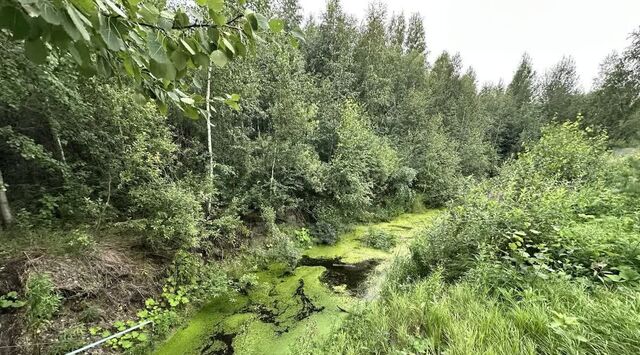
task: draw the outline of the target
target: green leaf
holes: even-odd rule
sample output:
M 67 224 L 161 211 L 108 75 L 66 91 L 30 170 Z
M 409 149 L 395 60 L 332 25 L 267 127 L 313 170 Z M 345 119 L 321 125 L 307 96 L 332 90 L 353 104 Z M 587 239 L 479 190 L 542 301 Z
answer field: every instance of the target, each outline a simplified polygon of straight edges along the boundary
M 98 73 L 103 76 L 108 77 L 112 74 L 111 68 L 111 63 L 104 57 L 98 54 L 97 59 L 97 65 Z
M 48 2 L 42 2 L 40 5 L 41 14 L 40 14 L 43 19 L 49 23 L 55 25 L 60 25 L 62 22 L 62 15 L 58 10 L 52 3 Z
M 149 69 L 154 76 L 172 81 L 176 79 L 176 69 L 173 64 L 169 63 L 160 63 L 151 59 Z
M 115 13 L 120 16 L 126 19 L 127 18 L 127 14 L 116 4 L 113 1 L 109 0 L 101 0 L 104 1 L 109 8 Z
M 174 24 L 174 20 L 173 13 L 172 13 L 168 11 L 161 11 L 157 23 L 159 27 L 167 31 L 172 29 Z
M 234 41 L 234 45 L 236 54 L 239 56 L 245 56 L 247 52 L 246 46 L 240 41 Z
M 212 52 L 210 57 L 214 64 L 220 68 L 223 68 L 229 62 L 229 58 L 227 56 L 224 52 L 220 50 L 217 50 Z
M 75 7 L 66 4 L 66 9 L 73 24 L 80 34 L 84 40 L 89 41 L 90 39 L 90 35 L 86 28 L 84 23 L 86 19 Z
M 101 36 L 109 49 L 113 51 L 118 51 L 124 49 L 124 43 L 120 37 L 115 23 L 118 20 L 99 15 L 99 23 L 100 27 L 99 31 Z
M 224 6 L 224 0 L 207 0 L 206 4 L 209 9 L 216 12 L 220 12 L 223 10 Z
M 62 24 L 61 24 L 64 30 L 71 39 L 75 41 L 79 41 L 82 37 L 82 35 L 81 34 L 73 23 L 69 16 L 69 15 L 62 14 Z
M 215 24 L 219 26 L 223 26 L 226 25 L 227 19 L 224 15 L 218 12 L 212 12 L 211 16 Z
M 255 17 L 256 17 L 259 28 L 266 30 L 269 29 L 269 22 L 267 18 L 261 14 L 259 13 L 255 13 Z
M 181 70 L 185 68 L 188 60 L 189 56 L 181 50 L 177 49 L 172 53 L 170 58 L 177 70 Z
M 281 32 L 284 28 L 284 21 L 279 19 L 271 19 L 269 22 L 269 28 L 270 28 L 272 32 L 277 33 Z
M 134 344 L 130 341 L 128 340 L 124 340 L 121 342 L 121 346 L 125 349 L 128 349 L 132 347 L 133 345 Z
M 222 38 L 222 42 L 224 45 L 224 47 L 228 49 L 231 53 L 235 54 L 235 49 L 233 45 L 227 38 L 223 37 Z
M 138 13 L 142 16 L 142 17 L 144 21 L 150 24 L 155 24 L 159 18 L 160 12 L 156 7 L 150 4 L 146 4 L 142 6 Z
M 259 24 L 256 16 L 255 13 L 247 13 L 245 16 L 247 20 L 247 23 L 250 24 L 251 27 L 253 31 L 257 31 L 259 28 Z M 247 32 L 246 30 L 245 28 L 245 32 Z M 247 35 L 249 35 L 248 32 Z
M 138 77 L 140 74 L 138 66 L 137 66 L 129 56 L 126 56 L 123 61 L 123 65 L 125 70 L 127 74 L 134 78 Z
M 194 120 L 199 118 L 199 113 L 197 109 L 196 109 L 192 106 L 184 106 L 183 109 L 185 115 L 189 118 L 194 119 Z
M 610 280 L 614 282 L 620 282 L 622 281 L 622 277 L 618 275 L 612 274 L 607 275 L 605 276 Z
M 190 55 L 195 55 L 196 53 L 192 47 L 182 38 L 180 38 L 180 42 L 184 48 L 188 51 Z
M 71 3 L 77 8 L 78 8 L 86 13 L 92 13 L 96 11 L 96 7 L 94 1 L 92 0 L 70 0 Z
M 209 64 L 210 60 L 208 56 L 206 54 L 202 53 L 195 53 L 197 54 L 192 57 L 193 63 L 204 68 L 207 68 Z
M 159 63 L 168 63 L 169 61 L 166 51 L 162 43 L 164 39 L 163 35 L 159 33 L 156 35 L 149 33 L 147 40 L 147 45 L 149 52 L 149 56 L 154 60 Z
M 249 20 L 243 24 L 243 31 L 248 38 L 252 39 L 254 36 L 253 27 Z
M 304 43 L 306 42 L 304 35 L 301 31 L 296 29 L 296 30 L 291 31 L 291 35 L 296 39 L 301 42 Z
M 69 42 L 68 49 L 75 61 L 79 64 L 84 67 L 90 67 L 92 64 L 90 53 L 88 48 L 83 42 L 79 41 L 77 42 Z
M 185 12 L 179 10 L 175 15 L 174 18 L 174 27 L 184 27 L 188 25 L 189 25 L 189 18 Z
M 28 58 L 35 63 L 42 64 L 46 62 L 47 57 L 48 53 L 48 49 L 46 45 L 39 39 L 36 39 L 25 42 L 25 53 Z

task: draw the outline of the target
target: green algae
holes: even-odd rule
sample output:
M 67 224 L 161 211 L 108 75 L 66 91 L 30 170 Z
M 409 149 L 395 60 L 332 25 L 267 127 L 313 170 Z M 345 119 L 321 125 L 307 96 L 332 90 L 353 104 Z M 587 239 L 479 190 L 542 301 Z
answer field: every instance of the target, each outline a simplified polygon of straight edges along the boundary
M 233 352 L 237 354 L 290 354 L 296 345 L 312 339 L 316 340 L 328 336 L 334 327 L 338 327 L 347 315 L 348 310 L 362 301 L 343 292 L 336 292 L 320 280 L 326 269 L 320 266 L 301 266 L 288 273 L 283 265 L 273 264 L 266 270 L 254 272 L 259 284 L 244 295 L 236 294 L 233 299 L 221 297 L 213 300 L 198 312 L 185 327 L 177 330 L 171 338 L 156 350 L 154 354 L 209 354 L 224 353 L 227 346 L 221 339 L 232 341 Z M 358 226 L 344 235 L 335 246 L 317 246 L 306 251 L 306 257 L 339 259 L 343 262 L 351 264 L 373 259 L 389 260 L 394 251 L 387 252 L 366 247 L 360 240 L 369 227 L 381 228 L 396 237 L 399 245 L 406 244 L 416 230 L 429 225 L 439 211 L 429 211 L 419 214 L 406 214 L 384 223 Z
M 179 330 L 154 353 L 159 354 L 200 354 L 204 348 L 215 349 L 210 343 L 216 341 L 211 338 L 216 334 L 241 334 L 233 342 L 234 352 L 241 354 L 263 353 L 276 354 L 285 354 L 290 347 L 298 341 L 300 337 L 306 336 L 307 329 L 315 329 L 314 337 L 326 335 L 346 314 L 340 309 L 349 309 L 355 300 L 347 296 L 334 293 L 319 281 L 324 269 L 322 267 L 299 267 L 290 275 L 282 276 L 279 267 L 256 273 L 259 285 L 246 296 L 240 296 L 233 302 L 221 298 L 214 300 L 195 315 L 186 327 Z M 308 315 L 304 313 L 305 309 L 299 292 L 303 292 L 313 306 Z M 265 320 L 265 314 L 273 318 Z
M 370 227 L 375 227 L 381 229 L 391 234 L 398 239 L 396 244 L 404 244 L 407 240 L 411 239 L 415 231 L 428 226 L 432 221 L 441 212 L 438 210 L 430 210 L 425 212 L 416 214 L 404 214 L 399 216 L 388 222 L 356 226 L 349 232 L 341 236 L 340 240 L 334 245 L 320 245 L 306 251 L 304 255 L 313 258 L 340 259 L 346 263 L 356 263 L 371 259 L 388 259 L 394 254 L 390 251 L 384 251 L 371 248 L 364 245 L 361 240 Z

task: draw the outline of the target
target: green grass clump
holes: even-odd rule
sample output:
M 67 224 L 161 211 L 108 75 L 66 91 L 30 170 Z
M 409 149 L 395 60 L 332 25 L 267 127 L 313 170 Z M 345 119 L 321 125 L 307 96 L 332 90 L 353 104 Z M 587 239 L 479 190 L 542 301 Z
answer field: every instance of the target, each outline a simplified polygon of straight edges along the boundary
M 317 343 L 310 346 L 316 353 L 357 354 L 366 349 L 366 353 L 489 354 L 573 354 L 580 353 L 603 354 L 637 354 L 640 350 L 640 294 L 629 289 L 612 291 L 602 287 L 591 289 L 584 284 L 558 279 L 534 282 L 520 290 L 514 289 L 491 292 L 491 287 L 480 279 L 466 280 L 453 285 L 445 284 L 440 273 L 435 273 L 407 291 L 396 290 L 353 315 L 337 333 L 319 349 Z
M 395 237 L 381 229 L 375 228 L 370 228 L 367 232 L 363 239 L 364 244 L 375 249 L 385 250 L 389 250 L 396 246 L 396 242 Z

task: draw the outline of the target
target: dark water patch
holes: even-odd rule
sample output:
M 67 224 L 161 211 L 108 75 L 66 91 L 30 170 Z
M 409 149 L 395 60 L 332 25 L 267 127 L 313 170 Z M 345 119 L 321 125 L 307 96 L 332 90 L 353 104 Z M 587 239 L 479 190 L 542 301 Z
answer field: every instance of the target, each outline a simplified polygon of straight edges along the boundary
M 269 308 L 261 304 L 253 307 L 253 313 L 255 313 L 260 321 L 264 323 L 274 324 L 275 326 L 279 326 L 280 322 L 278 319 L 282 312 L 278 313 Z
M 294 295 L 300 297 L 302 307 L 295 316 L 296 320 L 300 321 L 309 317 L 314 313 L 323 311 L 325 307 L 323 306 L 319 307 L 315 306 L 309 297 L 305 294 L 304 287 L 304 280 L 299 278 L 299 284 L 296 290 Z
M 222 332 L 218 332 L 211 336 L 208 342 L 205 346 L 201 351 L 201 355 L 234 355 L 233 341 L 236 335 L 237 334 L 227 334 Z
M 364 282 L 373 269 L 381 262 L 377 259 L 372 259 L 353 264 L 348 264 L 343 262 L 338 258 L 334 259 L 310 258 L 304 255 L 299 262 L 300 266 L 323 266 L 327 271 L 321 276 L 321 281 L 332 286 L 336 286 L 345 285 L 348 292 L 356 297 L 364 291 Z

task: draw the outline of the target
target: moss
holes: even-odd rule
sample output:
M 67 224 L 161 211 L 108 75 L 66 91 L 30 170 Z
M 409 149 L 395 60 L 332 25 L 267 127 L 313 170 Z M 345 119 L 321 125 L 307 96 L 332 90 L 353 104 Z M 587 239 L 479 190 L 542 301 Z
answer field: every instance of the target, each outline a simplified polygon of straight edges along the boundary
M 236 354 L 289 354 L 294 346 L 312 339 L 317 340 L 329 335 L 332 329 L 340 325 L 347 315 L 343 310 L 348 310 L 361 301 L 351 297 L 343 292 L 335 292 L 319 280 L 326 268 L 317 266 L 304 266 L 296 268 L 292 273 L 287 273 L 287 267 L 281 264 L 273 264 L 266 270 L 254 273 L 259 283 L 245 296 L 237 295 L 234 301 L 223 298 L 215 299 L 192 318 L 187 326 L 179 330 L 154 353 L 159 354 L 200 354 L 203 348 L 210 351 L 227 345 L 215 338 L 216 334 L 235 334 L 232 345 Z M 307 251 L 306 255 L 315 258 L 339 258 L 348 263 L 354 263 L 370 259 L 387 259 L 393 254 L 363 246 L 360 239 L 371 225 L 357 226 L 349 233 L 343 235 L 339 243 L 333 246 L 317 246 Z M 437 210 L 423 213 L 403 215 L 389 222 L 375 225 L 396 237 L 399 244 L 410 238 L 414 230 L 430 222 L 438 214 Z

